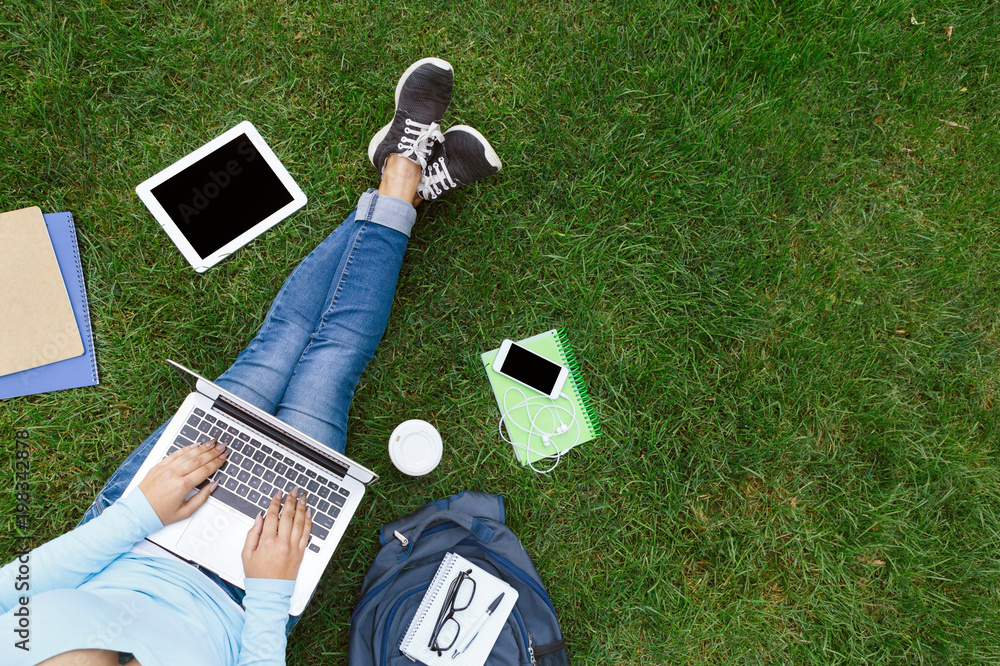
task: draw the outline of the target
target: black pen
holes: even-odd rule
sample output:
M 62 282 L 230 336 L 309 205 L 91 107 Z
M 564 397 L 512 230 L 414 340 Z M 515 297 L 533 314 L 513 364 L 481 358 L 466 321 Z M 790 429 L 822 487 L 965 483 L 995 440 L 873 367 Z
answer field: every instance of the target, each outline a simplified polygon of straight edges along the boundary
M 468 634 L 469 636 L 460 647 L 454 651 L 451 658 L 454 659 L 466 650 L 478 635 L 481 629 L 488 620 L 504 598 L 505 594 L 501 593 L 491 604 L 481 617 L 476 622 L 470 630 Z

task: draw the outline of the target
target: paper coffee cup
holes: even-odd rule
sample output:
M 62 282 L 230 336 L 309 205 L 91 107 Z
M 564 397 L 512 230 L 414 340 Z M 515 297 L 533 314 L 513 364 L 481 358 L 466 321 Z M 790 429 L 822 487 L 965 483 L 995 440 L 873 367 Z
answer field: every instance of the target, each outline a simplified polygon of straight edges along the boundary
M 397 469 L 410 476 L 420 476 L 431 472 L 440 462 L 443 450 L 442 440 L 437 430 L 428 422 L 416 418 L 402 423 L 392 432 L 388 446 L 390 458 Z

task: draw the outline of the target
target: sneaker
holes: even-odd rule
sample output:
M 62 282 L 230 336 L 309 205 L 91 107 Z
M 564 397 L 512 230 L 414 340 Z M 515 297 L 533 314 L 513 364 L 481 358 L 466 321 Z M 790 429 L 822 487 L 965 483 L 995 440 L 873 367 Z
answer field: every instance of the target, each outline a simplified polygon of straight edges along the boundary
M 368 150 L 369 159 L 381 174 L 388 155 L 398 154 L 409 159 L 422 167 L 426 166 L 434 143 L 443 139 L 439 124 L 451 99 L 454 77 L 453 69 L 449 62 L 437 58 L 425 58 L 412 64 L 401 76 L 395 90 L 395 100 L 396 108 L 393 120 L 374 135 L 370 142 Z
M 499 172 L 502 167 L 499 157 L 484 136 L 470 126 L 458 125 L 446 130 L 443 142 L 434 145 L 429 162 L 423 169 L 417 193 L 423 200 L 434 200 L 450 191 L 464 186 Z

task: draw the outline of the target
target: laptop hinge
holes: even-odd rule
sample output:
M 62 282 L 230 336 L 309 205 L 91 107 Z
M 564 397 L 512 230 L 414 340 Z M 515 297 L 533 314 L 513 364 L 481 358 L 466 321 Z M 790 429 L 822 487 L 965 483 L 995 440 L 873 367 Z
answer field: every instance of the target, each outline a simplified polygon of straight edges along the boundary
M 289 448 L 306 458 L 338 475 L 342 478 L 348 476 L 348 469 L 334 460 L 322 456 L 296 441 L 284 433 L 237 406 L 227 401 L 222 396 L 214 400 L 213 407 L 218 410 L 244 422 L 267 436 Z

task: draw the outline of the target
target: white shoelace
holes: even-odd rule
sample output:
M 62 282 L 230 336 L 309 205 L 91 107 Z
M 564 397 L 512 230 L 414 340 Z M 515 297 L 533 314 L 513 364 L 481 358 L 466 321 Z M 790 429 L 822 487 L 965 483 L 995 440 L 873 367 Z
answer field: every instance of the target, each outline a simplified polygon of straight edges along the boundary
M 459 185 L 456 182 L 451 176 L 446 166 L 444 157 L 442 156 L 432 163 L 424 172 L 418 191 L 421 198 L 428 200 L 432 200 L 441 195 L 444 190 L 449 190 Z
M 423 168 L 427 166 L 427 158 L 430 154 L 434 141 L 445 141 L 438 123 L 422 124 L 407 118 L 404 133 L 397 146 L 401 156 L 414 159 Z

